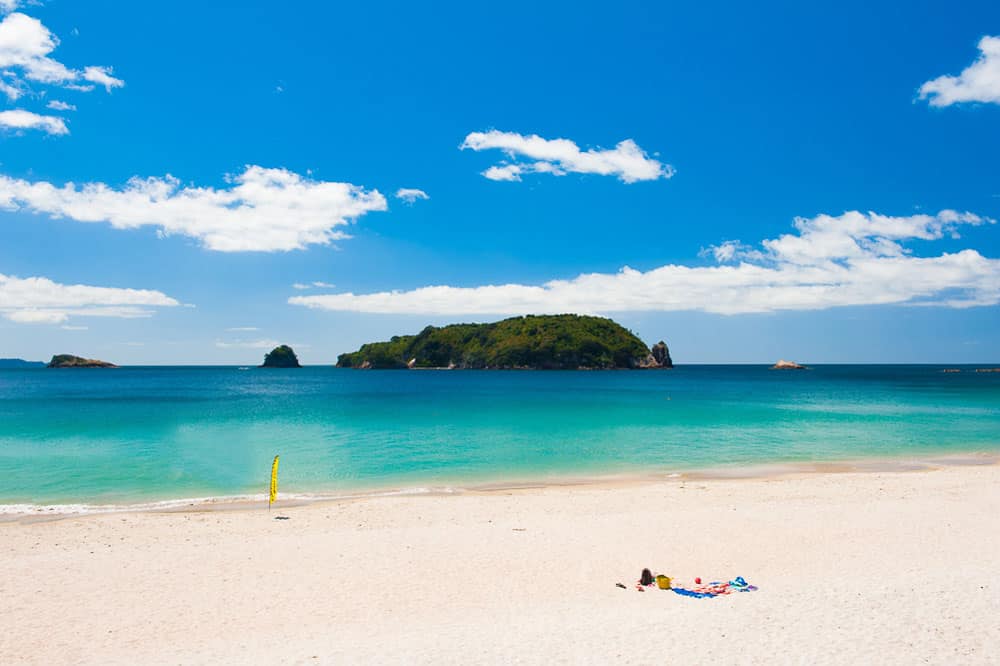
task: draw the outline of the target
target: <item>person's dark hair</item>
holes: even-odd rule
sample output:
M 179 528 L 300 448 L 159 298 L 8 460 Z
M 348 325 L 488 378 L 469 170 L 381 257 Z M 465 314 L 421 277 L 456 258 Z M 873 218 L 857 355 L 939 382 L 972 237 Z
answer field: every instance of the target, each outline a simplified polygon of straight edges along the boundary
M 652 585 L 654 581 L 653 576 L 651 572 L 648 568 L 643 568 L 640 579 L 640 584 L 644 586 Z

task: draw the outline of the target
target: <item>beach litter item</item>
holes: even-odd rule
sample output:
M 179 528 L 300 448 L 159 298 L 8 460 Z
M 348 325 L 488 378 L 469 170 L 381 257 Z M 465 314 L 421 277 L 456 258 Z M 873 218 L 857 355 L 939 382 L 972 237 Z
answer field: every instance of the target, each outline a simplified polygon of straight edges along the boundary
M 662 590 L 666 590 L 671 588 L 671 578 L 667 576 L 663 575 L 657 575 L 655 578 L 658 588 Z
M 706 584 L 700 584 L 700 578 L 696 578 L 696 583 L 690 587 L 680 586 L 675 583 L 671 588 L 675 593 L 680 595 L 695 598 L 712 598 L 737 592 L 746 592 L 757 591 L 757 587 L 746 582 L 743 577 L 737 577 L 732 580 L 726 582 L 716 581 L 712 581 Z
M 616 587 L 623 589 L 627 589 L 627 587 L 623 584 L 619 582 L 617 584 L 616 582 Z
M 737 577 L 728 583 L 730 589 L 737 591 L 752 591 L 751 588 L 756 589 L 755 587 L 748 584 L 743 577 Z

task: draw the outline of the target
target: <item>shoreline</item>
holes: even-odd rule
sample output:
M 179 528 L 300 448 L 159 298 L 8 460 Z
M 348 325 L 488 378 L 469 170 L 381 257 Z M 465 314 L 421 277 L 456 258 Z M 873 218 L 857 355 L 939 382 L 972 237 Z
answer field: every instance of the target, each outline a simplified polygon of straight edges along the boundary
M 279 509 L 315 504 L 362 501 L 390 497 L 425 497 L 487 494 L 562 488 L 612 488 L 664 483 L 672 483 L 780 479 L 824 475 L 928 472 L 953 467 L 1000 466 L 1000 452 L 977 450 L 927 456 L 886 456 L 828 460 L 763 462 L 747 465 L 724 465 L 687 469 L 669 468 L 653 471 L 582 475 L 574 474 L 555 474 L 533 477 L 517 477 L 473 480 L 444 485 L 380 485 L 328 491 L 280 493 L 272 508 Z M 257 511 L 267 502 L 267 493 L 262 493 L 176 498 L 118 503 L 114 502 L 100 503 L 71 502 L 47 504 L 19 503 L 0 504 L 0 524 L 112 514 L 159 513 L 187 513 L 229 511 Z
M 0 523 L 0 594 L 11 611 L 0 639 L 0 662 L 5 664 L 350 663 L 664 663 L 786 663 L 993 664 L 1000 626 L 983 620 L 1000 614 L 996 569 L 1000 568 L 1000 465 L 962 456 L 950 465 L 916 466 L 933 473 L 906 471 L 818 471 L 749 478 L 610 480 L 603 485 L 554 485 L 470 491 L 445 496 L 397 495 L 246 511 L 146 511 Z M 657 589 L 638 594 L 633 584 L 644 566 L 689 586 L 697 576 L 707 581 L 743 578 L 758 591 L 697 600 Z

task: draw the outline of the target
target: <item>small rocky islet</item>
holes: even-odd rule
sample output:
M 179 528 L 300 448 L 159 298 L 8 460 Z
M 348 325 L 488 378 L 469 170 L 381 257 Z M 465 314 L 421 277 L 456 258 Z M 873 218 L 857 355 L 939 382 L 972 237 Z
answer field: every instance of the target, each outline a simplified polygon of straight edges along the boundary
M 117 368 L 118 366 L 112 363 L 100 360 L 85 358 L 68 354 L 54 355 L 46 367 L 51 368 Z
M 265 356 L 263 364 L 258 367 L 265 368 L 301 368 L 298 358 L 293 349 L 287 345 L 281 345 L 268 352 Z

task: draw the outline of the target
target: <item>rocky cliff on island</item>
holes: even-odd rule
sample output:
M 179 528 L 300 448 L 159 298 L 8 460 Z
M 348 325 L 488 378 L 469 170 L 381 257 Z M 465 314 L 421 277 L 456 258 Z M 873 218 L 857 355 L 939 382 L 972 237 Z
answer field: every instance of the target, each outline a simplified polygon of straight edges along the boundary
M 673 364 L 666 344 L 662 341 L 650 348 L 634 334 L 610 319 L 568 314 L 515 317 L 488 324 L 457 324 L 441 327 L 429 326 L 416 335 L 395 336 L 388 341 L 364 344 L 355 352 L 338 356 L 337 367 L 365 369 L 573 369 L 651 369 L 670 368 Z
M 654 367 L 669 368 L 674 367 L 670 355 L 669 350 L 665 342 L 661 340 L 656 344 L 651 347 L 651 356 L 653 357 Z
M 300 368 L 301 366 L 293 349 L 286 345 L 281 345 L 265 355 L 264 363 L 259 367 L 266 368 Z
M 118 368 L 116 365 L 102 360 L 90 359 L 67 354 L 54 355 L 46 367 L 51 368 Z
M 782 359 L 773 365 L 771 369 L 783 370 L 802 370 L 807 369 L 806 366 L 801 365 L 795 362 Z

